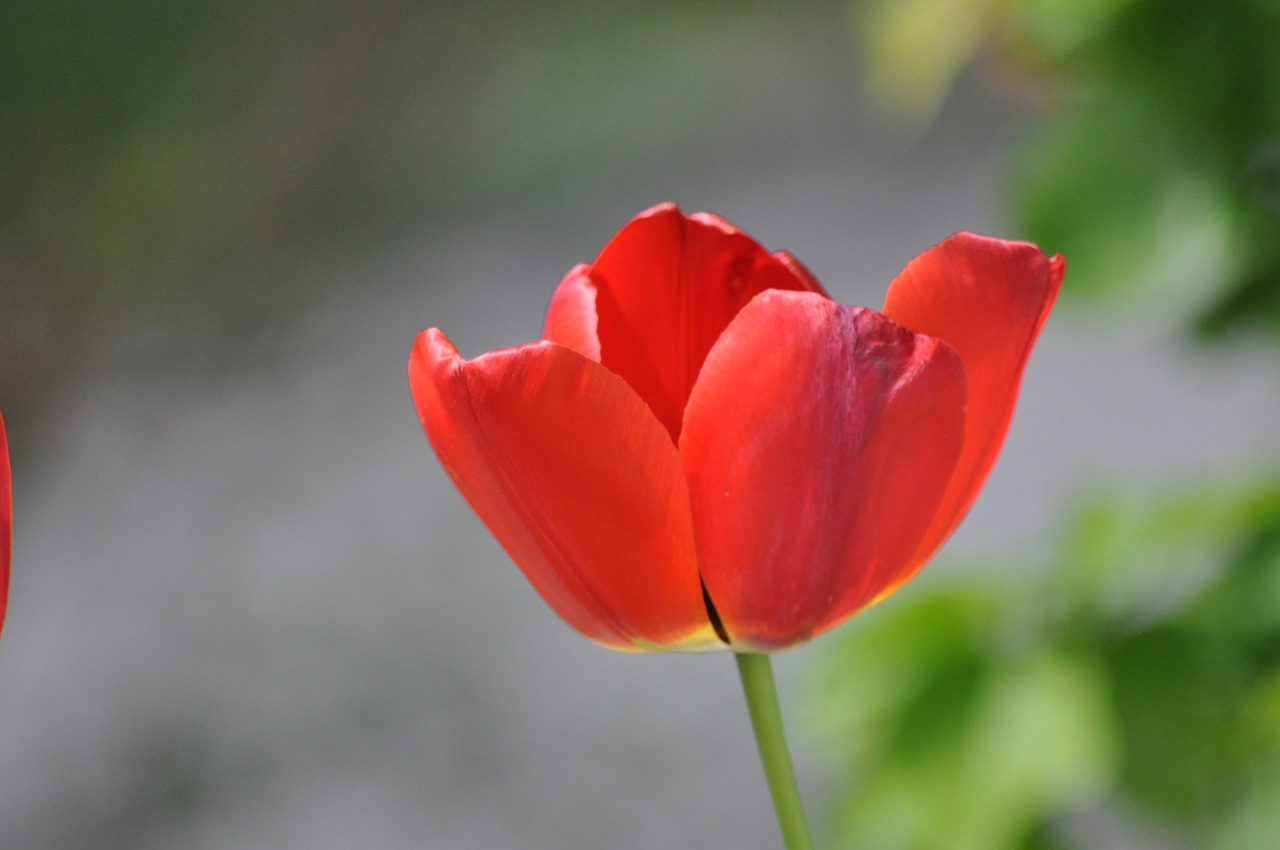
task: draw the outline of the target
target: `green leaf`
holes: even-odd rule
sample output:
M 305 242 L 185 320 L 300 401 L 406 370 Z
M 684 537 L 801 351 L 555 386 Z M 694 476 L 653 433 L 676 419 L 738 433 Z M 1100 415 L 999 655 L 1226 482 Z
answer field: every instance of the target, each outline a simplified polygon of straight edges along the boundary
M 1055 595 L 1079 627 L 1126 631 L 1172 615 L 1192 604 L 1235 568 L 1238 548 L 1261 528 L 1280 523 L 1280 485 L 1267 481 L 1219 484 L 1158 497 L 1131 490 L 1096 495 L 1076 508 L 1070 520 L 1057 567 L 1049 579 Z M 1224 605 L 1262 604 L 1261 587 L 1256 585 L 1242 592 L 1254 598 L 1228 601 Z M 1235 620 L 1236 610 L 1221 615 L 1227 620 Z
M 887 758 L 874 764 L 834 813 L 836 831 L 849 846 L 954 850 L 1013 850 L 1022 844 L 1027 833 L 1053 813 L 1091 795 L 1106 784 L 1114 758 L 1103 675 L 1088 659 L 1055 652 L 989 665 L 978 664 L 940 677 L 903 713 Z
M 1024 607 L 1036 604 L 1035 583 L 970 581 L 966 584 L 931 588 L 913 598 L 899 598 L 868 615 L 822 654 L 821 685 L 815 690 L 822 750 L 841 773 L 829 817 L 837 845 L 909 850 L 1019 849 L 1047 818 L 1106 787 L 1116 759 L 1104 668 L 1087 655 L 1034 642 L 1035 635 L 1017 628 L 1028 621 Z
M 1222 279 L 1226 242 L 1231 222 L 1222 187 L 1187 163 L 1189 157 L 1144 89 L 1120 82 L 1108 96 L 1061 115 L 1026 143 L 1015 172 L 1015 210 L 1030 239 L 1067 257 L 1070 271 L 1064 284 L 1067 295 L 1140 297 L 1155 294 L 1194 304 L 1207 281 Z
M 1173 627 L 1165 627 L 1139 633 L 1109 650 L 1105 656 L 1121 741 L 1120 781 L 1127 795 L 1146 807 L 1188 826 L 1219 814 L 1237 790 L 1240 754 L 1235 747 L 1236 723 L 1248 683 L 1241 661 L 1228 647 L 1203 640 L 1200 634 Z

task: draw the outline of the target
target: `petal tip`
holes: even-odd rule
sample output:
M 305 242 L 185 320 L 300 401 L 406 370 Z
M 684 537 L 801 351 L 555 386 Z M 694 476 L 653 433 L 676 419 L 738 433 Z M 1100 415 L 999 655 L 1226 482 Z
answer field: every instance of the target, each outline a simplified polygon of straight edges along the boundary
M 431 370 L 445 360 L 462 359 L 455 347 L 440 329 L 433 327 L 422 331 L 415 337 L 409 357 L 409 370 L 411 378 L 419 370 Z
M 1060 286 L 1065 275 L 1066 267 L 1066 261 L 1062 254 L 1058 253 L 1048 259 L 1049 267 L 1049 275 L 1051 283 L 1056 290 Z
M 631 222 L 674 215 L 682 218 L 686 217 L 682 211 L 676 203 L 668 201 L 664 201 L 654 205 L 644 210 L 632 218 Z

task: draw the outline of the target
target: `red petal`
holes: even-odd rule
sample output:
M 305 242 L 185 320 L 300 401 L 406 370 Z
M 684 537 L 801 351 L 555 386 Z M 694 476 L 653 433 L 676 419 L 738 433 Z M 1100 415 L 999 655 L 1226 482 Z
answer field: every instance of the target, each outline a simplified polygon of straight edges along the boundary
M 2 416 L 0 418 L 0 632 L 3 628 L 7 607 L 11 554 L 11 525 L 12 515 L 10 467 L 6 433 Z
M 793 255 L 786 251 L 777 251 L 772 255 L 789 270 L 802 284 L 798 291 L 807 291 L 819 293 L 825 297 L 830 297 L 816 276 Z M 774 287 L 777 288 L 786 289 L 786 287 Z
M 969 509 L 995 461 L 1011 419 L 1023 370 L 1034 342 L 1059 292 L 1065 265 L 1060 255 L 1049 259 L 1035 246 L 960 232 L 913 260 L 889 287 L 883 313 L 909 329 L 945 340 L 955 349 L 964 363 L 969 389 L 964 448 L 934 522 L 915 557 L 917 564 L 926 561 L 951 533 Z
M 545 600 L 570 625 L 597 642 L 616 649 L 701 648 L 719 644 L 707 615 L 697 572 L 686 484 L 675 447 L 650 411 L 621 378 L 570 350 L 546 341 L 464 360 L 437 329 L 419 335 L 409 361 L 410 385 L 424 429 L 453 482 Z
M 898 327 L 873 311 L 841 306 L 814 294 L 772 292 L 761 295 L 739 313 L 707 358 L 689 402 L 680 447 L 688 480 L 703 580 L 734 648 L 767 652 L 793 645 L 841 622 L 901 578 L 930 523 L 962 445 L 965 377 L 959 358 L 947 345 Z
M 622 377 L 639 393 L 674 439 L 678 439 L 685 405 L 707 352 L 740 309 L 765 289 L 812 291 L 820 289 L 810 274 L 790 258 L 773 256 L 752 239 L 719 217 L 703 213 L 686 217 L 675 205 L 663 204 L 637 216 L 609 242 L 590 269 L 590 277 L 599 292 L 596 301 L 601 362 Z
M 571 349 L 596 362 L 600 362 L 600 346 L 597 333 L 596 297 L 597 291 L 589 276 L 590 267 L 585 264 L 579 264 L 567 274 L 553 295 L 544 321 L 543 338 Z

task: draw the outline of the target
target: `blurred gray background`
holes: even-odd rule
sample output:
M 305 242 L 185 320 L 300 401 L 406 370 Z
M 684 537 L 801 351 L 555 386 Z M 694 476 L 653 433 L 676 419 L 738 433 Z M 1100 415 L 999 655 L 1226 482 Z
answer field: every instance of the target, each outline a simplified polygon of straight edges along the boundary
M 9 184 L 0 189 L 0 402 L 11 437 L 15 533 L 10 614 L 0 647 L 0 848 L 384 849 L 777 847 L 778 840 L 731 659 L 727 655 L 627 657 L 581 640 L 548 611 L 453 490 L 420 431 L 407 390 L 404 365 L 415 333 L 439 325 L 467 356 L 535 338 L 552 288 L 575 262 L 588 261 L 631 215 L 663 199 L 724 215 L 767 245 L 797 254 L 839 300 L 878 308 L 889 279 L 916 254 L 958 229 L 1015 236 L 1004 210 L 1009 149 L 1046 105 L 1037 91 L 990 70 L 966 70 L 929 122 L 902 118 L 865 99 L 846 5 L 482 3 L 84 4 L 65 1 L 0 12 L 7 124 L 0 132 Z M 1279 448 L 1275 364 L 1246 340 L 1191 359 L 1171 305 L 1101 314 L 1059 309 L 1034 354 L 1005 454 L 971 517 L 921 581 L 964 558 L 1043 547 L 1066 498 L 1100 477 L 1157 484 L 1245 466 L 1249 457 Z M 806 649 L 776 659 L 809 806 L 821 824 L 825 762 L 806 743 L 800 700 Z

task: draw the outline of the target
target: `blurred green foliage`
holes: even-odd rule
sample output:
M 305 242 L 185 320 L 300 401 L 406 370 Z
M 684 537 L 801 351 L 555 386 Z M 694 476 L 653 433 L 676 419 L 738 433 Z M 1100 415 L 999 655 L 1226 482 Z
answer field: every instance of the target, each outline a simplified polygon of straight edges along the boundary
M 888 103 L 917 112 L 932 109 L 975 55 L 987 69 L 1017 68 L 1005 81 L 1026 91 L 1030 80 L 1039 80 L 1038 102 L 1046 108 L 1013 168 L 1013 204 L 1028 238 L 1069 258 L 1068 294 L 1155 296 L 1195 310 L 1195 327 L 1208 338 L 1246 325 L 1280 330 L 1280 48 L 1280 3 L 1268 0 L 867 0 L 853 5 L 867 54 L 869 85 Z
M 1192 839 L 1196 846 L 1238 850 L 1280 845 L 1280 590 L 1280 485 L 1270 482 L 1150 499 L 1137 494 L 1108 494 L 1086 501 L 1076 512 L 1060 549 L 1046 565 L 1015 565 L 928 585 L 868 612 L 824 647 L 817 675 L 810 728 L 832 760 L 835 793 L 828 809 L 831 846 L 878 850 L 1021 850 L 1089 847 L 1068 816 L 1117 811 Z
M 876 850 L 1052 850 L 1125 845 L 1134 832 L 1171 846 L 1239 850 L 1280 846 L 1280 474 L 1268 458 L 1252 482 L 1201 483 L 1180 494 L 1105 490 L 1079 503 L 1057 550 L 1039 564 L 1014 563 L 922 586 L 868 613 L 827 644 L 819 662 L 811 728 L 831 762 L 834 791 L 827 810 L 831 846 Z M 1068 258 L 1067 291 L 1112 306 L 1119 300 L 1180 310 L 1206 338 L 1250 326 L 1280 340 L 1280 3 L 1267 0 L 900 0 L 869 0 L 852 6 L 867 48 L 868 82 L 882 99 L 926 117 L 973 58 L 1038 79 L 1044 118 L 1033 126 L 1013 170 L 1013 200 L 1028 237 Z

